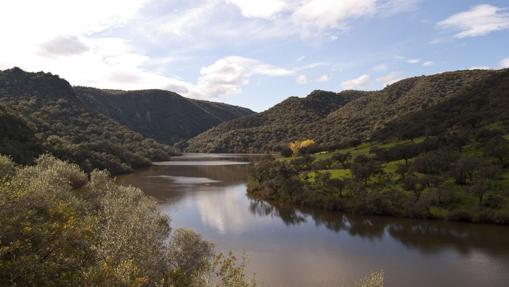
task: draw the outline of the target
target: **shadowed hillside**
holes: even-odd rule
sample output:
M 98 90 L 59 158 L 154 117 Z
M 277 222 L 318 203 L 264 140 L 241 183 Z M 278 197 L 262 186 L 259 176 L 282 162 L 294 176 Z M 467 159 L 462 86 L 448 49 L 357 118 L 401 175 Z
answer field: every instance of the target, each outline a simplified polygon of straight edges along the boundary
M 255 152 L 276 150 L 289 141 L 313 136 L 314 124 L 324 118 L 331 112 L 336 110 L 351 101 L 366 94 L 365 92 L 349 91 L 337 93 L 322 91 L 315 91 L 305 98 L 292 97 L 264 112 L 224 123 L 192 139 L 189 143 L 188 151 L 217 152 Z
M 160 90 L 120 91 L 94 89 L 96 88 L 74 87 L 76 94 L 90 109 L 103 114 L 113 119 L 135 131 L 162 143 L 173 144 L 189 139 L 210 128 L 223 122 L 255 113 L 251 110 L 235 106 L 219 103 L 189 99 L 172 92 Z
M 167 159 L 176 152 L 173 148 L 159 144 L 153 140 L 144 138 L 141 134 L 134 132 L 103 115 L 90 110 L 78 99 L 69 83 L 55 75 L 47 73 L 27 73 L 18 68 L 0 71 L 0 104 L 4 107 L 5 111 L 0 110 L 2 121 L 2 131 L 0 141 L 7 144 L 2 146 L 1 152 L 11 156 L 19 162 L 28 162 L 39 152 L 32 142 L 40 143 L 43 151 L 52 153 L 59 158 L 77 163 L 86 171 L 90 171 L 95 168 L 108 169 L 113 173 L 124 173 L 136 168 L 150 165 L 151 160 L 160 160 Z M 21 122 L 17 117 L 24 119 Z

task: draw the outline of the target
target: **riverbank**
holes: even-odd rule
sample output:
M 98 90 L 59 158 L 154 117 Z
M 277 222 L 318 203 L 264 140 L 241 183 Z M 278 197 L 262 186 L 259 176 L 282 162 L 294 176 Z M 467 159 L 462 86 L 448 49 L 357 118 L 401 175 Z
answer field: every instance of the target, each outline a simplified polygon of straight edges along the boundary
M 509 224 L 509 171 L 503 163 L 499 163 L 495 156 L 488 156 L 479 143 L 460 146 L 461 153 L 457 147 L 436 145 L 436 139 L 418 139 L 400 144 L 364 144 L 347 149 L 289 158 L 276 159 L 268 157 L 254 164 L 248 184 L 248 193 L 251 197 L 275 204 L 367 215 L 379 215 L 405 218 L 428 219 L 482 223 Z M 500 140 L 499 145 L 506 147 L 507 140 Z

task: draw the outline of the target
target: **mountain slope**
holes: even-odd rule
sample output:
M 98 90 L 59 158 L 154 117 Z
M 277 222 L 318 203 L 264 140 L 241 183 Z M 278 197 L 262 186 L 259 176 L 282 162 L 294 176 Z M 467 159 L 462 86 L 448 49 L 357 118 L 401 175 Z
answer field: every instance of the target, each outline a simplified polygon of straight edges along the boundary
M 32 159 L 41 153 L 43 149 L 41 144 L 35 136 L 34 132 L 23 119 L 9 113 L 4 107 L 0 105 L 0 154 L 6 154 L 11 156 L 14 161 L 25 164 L 31 162 Z
M 226 104 L 188 99 L 170 91 L 156 90 L 122 91 L 102 90 L 93 88 L 75 87 L 75 92 L 79 99 L 83 101 L 89 109 L 103 114 L 139 133 L 163 143 L 172 144 L 188 139 L 220 123 L 244 116 L 254 114 L 252 110 Z
M 150 165 L 150 160 L 167 159 L 176 152 L 173 148 L 159 144 L 152 140 L 146 139 L 140 134 L 136 133 L 101 114 L 91 111 L 78 99 L 69 83 L 55 75 L 44 73 L 27 73 L 18 68 L 0 71 L 0 103 L 5 109 L 6 113 L 23 119 L 25 124 L 17 123 L 31 141 L 33 136 L 37 142 L 41 144 L 44 152 L 49 152 L 62 159 L 71 161 L 78 164 L 87 171 L 97 168 L 108 169 L 113 173 L 124 173 L 136 168 Z M 1 142 L 16 142 L 19 133 L 1 133 Z M 31 152 L 29 147 L 20 146 L 14 151 L 2 151 L 17 158 L 16 153 Z M 14 128 L 11 117 L 11 123 L 6 123 L 7 128 Z
M 294 140 L 310 138 L 327 148 L 371 139 L 375 133 L 387 128 L 388 124 L 416 113 L 429 110 L 434 107 L 449 100 L 466 96 L 476 87 L 480 86 L 485 87 L 477 92 L 486 95 L 492 92 L 492 87 L 488 83 L 495 77 L 503 77 L 508 74 L 508 70 L 493 71 L 489 70 L 471 70 L 444 73 L 430 76 L 415 77 L 403 80 L 391 85 L 380 91 L 369 92 L 351 91 L 345 91 L 338 94 L 327 92 L 316 92 L 304 99 L 291 98 L 258 115 L 236 120 L 222 124 L 190 140 L 188 150 L 193 151 L 240 152 L 257 152 L 274 151 Z M 328 99 L 335 98 L 343 98 L 341 104 L 335 103 L 331 105 L 313 100 L 313 96 L 320 98 L 324 95 L 329 95 Z M 495 92 L 506 96 L 500 89 Z M 308 116 L 307 110 L 315 111 Z M 290 107 L 299 107 L 294 109 Z
M 328 114 L 356 98 L 362 96 L 364 92 L 350 91 L 339 93 L 320 91 L 315 91 L 305 98 L 292 97 L 264 112 L 254 115 L 226 122 L 203 133 L 189 141 L 188 151 L 217 152 L 257 152 L 278 149 L 283 143 L 313 135 L 314 123 L 324 118 Z

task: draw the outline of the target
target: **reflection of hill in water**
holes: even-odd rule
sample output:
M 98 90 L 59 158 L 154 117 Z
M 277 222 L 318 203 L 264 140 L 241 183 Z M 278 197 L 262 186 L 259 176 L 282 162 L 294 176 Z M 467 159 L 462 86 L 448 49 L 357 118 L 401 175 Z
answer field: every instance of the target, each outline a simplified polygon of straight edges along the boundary
M 182 199 L 186 196 L 186 192 L 195 192 L 206 191 L 208 192 L 221 191 L 226 187 L 236 185 L 245 184 L 247 180 L 249 165 L 218 165 L 214 166 L 202 165 L 183 165 L 179 166 L 165 165 L 160 166 L 155 166 L 127 175 L 118 178 L 118 182 L 125 185 L 132 185 L 142 189 L 147 194 L 154 197 L 161 202 L 175 202 Z M 177 179 L 179 177 L 185 178 L 185 180 Z
M 250 209 L 254 214 L 266 216 L 279 216 L 286 225 L 297 225 L 312 220 L 318 225 L 324 225 L 327 229 L 337 232 L 345 231 L 350 235 L 372 240 L 381 239 L 386 236 L 396 239 L 408 248 L 416 249 L 422 253 L 429 254 L 451 249 L 456 250 L 459 254 L 467 255 L 476 251 L 481 251 L 496 257 L 506 257 L 509 261 L 509 250 L 506 245 L 509 237 L 509 228 L 500 226 L 465 223 L 402 219 L 385 217 L 373 217 L 346 215 L 339 213 L 304 210 L 298 210 L 287 207 L 277 207 L 262 201 L 251 200 Z

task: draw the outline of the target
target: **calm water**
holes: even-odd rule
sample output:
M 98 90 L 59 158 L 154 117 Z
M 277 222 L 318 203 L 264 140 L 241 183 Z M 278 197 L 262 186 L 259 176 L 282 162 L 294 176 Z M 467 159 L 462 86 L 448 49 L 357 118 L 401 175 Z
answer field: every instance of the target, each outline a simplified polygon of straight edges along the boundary
M 307 211 L 279 210 L 265 203 L 246 198 L 247 158 L 242 155 L 213 155 L 189 154 L 169 162 L 160 163 L 150 168 L 119 178 L 119 182 L 139 187 L 159 201 L 161 209 L 172 217 L 172 227 L 188 227 L 200 232 L 207 239 L 214 242 L 218 250 L 239 253 L 245 252 L 249 259 L 249 271 L 267 286 L 326 286 L 348 284 L 370 272 L 384 269 L 387 286 L 509 286 L 509 227 L 369 217 L 347 216 L 339 214 Z

